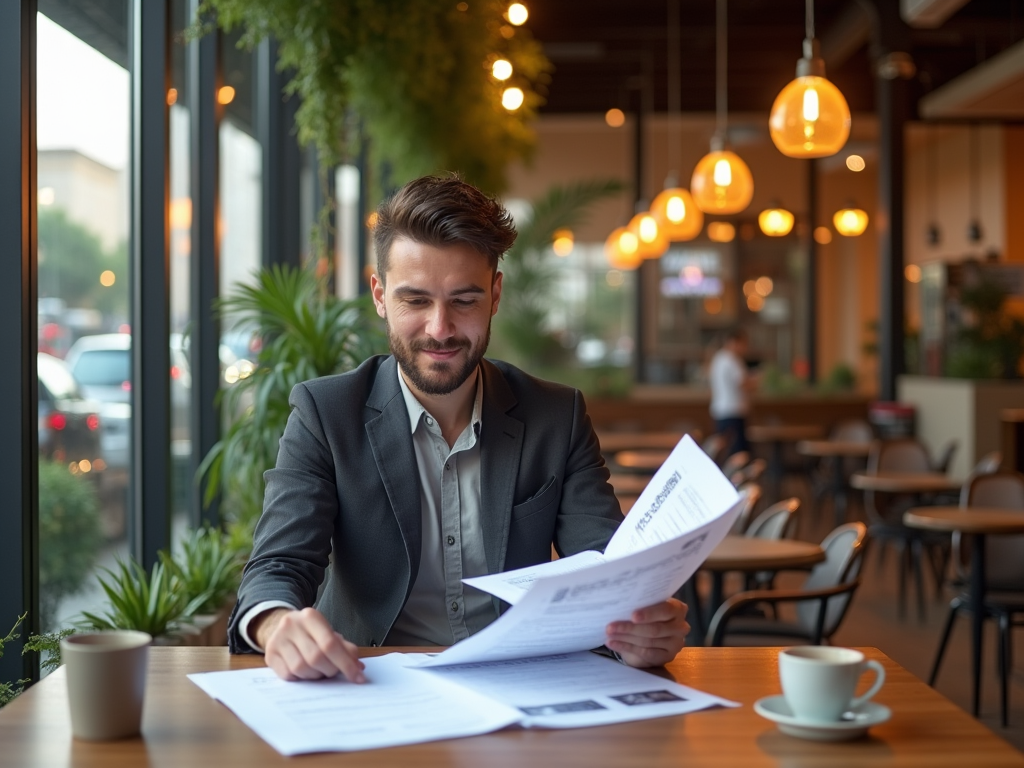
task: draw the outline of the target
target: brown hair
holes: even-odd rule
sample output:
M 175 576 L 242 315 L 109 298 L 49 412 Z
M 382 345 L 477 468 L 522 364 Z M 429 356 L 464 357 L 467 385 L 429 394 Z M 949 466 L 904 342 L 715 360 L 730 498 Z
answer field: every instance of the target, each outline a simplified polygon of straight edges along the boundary
M 498 260 L 513 244 L 517 235 L 511 215 L 500 203 L 464 181 L 455 174 L 442 177 L 427 176 L 409 182 L 379 205 L 373 231 L 378 277 L 384 283 L 391 247 L 395 239 L 402 237 L 436 247 L 463 243 L 488 258 L 492 271 L 496 273 Z

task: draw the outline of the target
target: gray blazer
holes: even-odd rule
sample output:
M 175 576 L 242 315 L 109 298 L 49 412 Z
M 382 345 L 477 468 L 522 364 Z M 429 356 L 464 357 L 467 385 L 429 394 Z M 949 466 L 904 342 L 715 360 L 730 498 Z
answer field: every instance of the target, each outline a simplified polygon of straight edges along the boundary
M 299 607 L 315 605 L 341 634 L 359 646 L 380 645 L 404 606 L 418 572 L 421 543 L 420 490 L 408 415 L 397 379 L 396 361 L 391 356 L 376 356 L 348 373 L 297 384 L 289 397 L 293 409 L 281 442 L 276 468 L 267 472 L 264 510 L 255 531 L 253 551 L 242 580 L 229 628 L 229 644 L 233 653 L 250 651 L 238 631 L 239 618 L 259 601 L 280 600 Z M 561 556 L 589 549 L 603 550 L 622 518 L 581 394 L 575 389 L 535 379 L 509 364 L 484 360 L 482 366 L 484 391 L 481 442 L 481 500 L 483 536 L 489 572 L 500 572 L 550 560 L 552 544 Z

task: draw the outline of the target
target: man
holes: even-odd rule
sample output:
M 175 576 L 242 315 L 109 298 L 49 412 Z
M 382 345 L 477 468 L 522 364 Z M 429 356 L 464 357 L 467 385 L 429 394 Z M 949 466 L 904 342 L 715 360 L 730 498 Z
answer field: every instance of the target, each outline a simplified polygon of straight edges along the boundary
M 411 182 L 380 206 L 374 232 L 378 266 L 370 285 L 378 314 L 385 319 L 392 356 L 371 358 L 352 372 L 299 384 L 291 394 L 292 413 L 282 439 L 276 468 L 266 473 L 265 505 L 229 628 L 233 652 L 264 651 L 268 665 L 285 679 L 314 679 L 341 673 L 357 683 L 364 680 L 357 645 L 451 645 L 498 618 L 500 601 L 461 583 L 461 578 L 514 569 L 549 559 L 552 545 L 563 555 L 605 547 L 621 517 L 579 392 L 533 378 L 507 364 L 483 360 L 503 283 L 496 263 L 514 242 L 515 231 L 507 210 L 460 179 L 428 177 Z M 682 647 L 687 630 L 685 604 L 671 599 L 609 626 L 607 645 L 632 666 L 655 666 L 669 661 Z
M 709 370 L 709 384 L 711 391 L 710 414 L 715 421 L 716 431 L 726 436 L 729 441 L 728 455 L 750 449 L 745 432 L 745 420 L 749 410 L 749 394 L 757 385 L 756 379 L 748 374 L 745 358 L 747 350 L 747 337 L 744 330 L 737 328 L 729 333 L 723 346 L 712 357 Z

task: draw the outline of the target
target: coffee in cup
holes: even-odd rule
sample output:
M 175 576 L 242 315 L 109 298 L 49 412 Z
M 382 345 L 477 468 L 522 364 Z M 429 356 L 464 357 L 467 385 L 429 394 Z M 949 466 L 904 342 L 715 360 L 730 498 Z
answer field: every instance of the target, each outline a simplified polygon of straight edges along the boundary
M 67 684 L 73 734 L 76 738 L 92 741 L 111 740 L 135 735 L 140 732 L 148 659 L 148 647 L 153 640 L 148 633 L 126 630 L 71 635 L 61 641 L 62 660 L 66 667 Z
M 859 708 L 876 694 L 885 681 L 885 670 L 879 662 L 865 659 L 864 653 L 851 649 L 820 646 L 787 648 L 779 653 L 779 670 L 784 697 L 794 715 L 804 720 L 818 722 L 835 722 L 840 720 L 845 712 Z M 855 698 L 854 693 L 858 682 L 863 673 L 870 669 L 876 672 L 875 681 L 866 693 Z

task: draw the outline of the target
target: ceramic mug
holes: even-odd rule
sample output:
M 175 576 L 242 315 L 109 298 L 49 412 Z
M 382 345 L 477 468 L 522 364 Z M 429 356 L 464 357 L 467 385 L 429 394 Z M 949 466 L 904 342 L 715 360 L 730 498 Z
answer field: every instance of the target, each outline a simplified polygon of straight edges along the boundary
M 807 721 L 824 722 L 835 722 L 840 720 L 845 712 L 857 709 L 874 696 L 885 682 L 885 670 L 879 662 L 865 659 L 864 654 L 852 649 L 821 646 L 793 647 L 779 653 L 779 669 L 784 698 L 795 716 Z M 855 698 L 854 694 L 857 684 L 863 673 L 870 669 L 876 673 L 875 681 L 866 693 Z
M 148 648 L 153 639 L 148 633 L 135 631 L 112 631 L 71 635 L 61 641 L 62 660 L 66 668 L 68 695 L 73 735 L 79 739 L 94 741 L 111 740 L 135 735 L 140 732 L 148 659 Z

